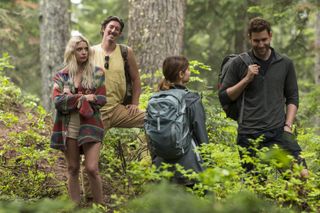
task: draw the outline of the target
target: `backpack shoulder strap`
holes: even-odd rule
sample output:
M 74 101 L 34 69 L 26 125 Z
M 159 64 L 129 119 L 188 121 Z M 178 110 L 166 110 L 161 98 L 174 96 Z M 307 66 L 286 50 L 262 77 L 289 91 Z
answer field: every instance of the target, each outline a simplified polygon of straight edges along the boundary
M 245 63 L 246 67 L 247 67 L 252 64 L 253 64 L 253 61 L 251 57 L 248 53 L 249 52 L 244 52 L 240 54 L 239 55 L 240 59 Z M 243 119 L 244 108 L 244 104 L 245 94 L 246 90 L 244 90 L 242 94 L 241 104 L 240 108 L 240 112 L 238 120 L 239 123 L 242 123 Z
M 122 56 L 124 61 L 126 62 L 128 59 L 128 47 L 127 46 L 123 44 L 119 44 L 121 53 Z
M 245 66 L 248 66 L 252 64 L 253 64 L 253 62 L 251 56 L 247 53 L 249 52 L 244 52 L 240 54 L 239 55 L 240 59 L 247 65 Z
M 187 89 L 182 89 L 175 88 L 168 90 L 172 92 L 171 93 L 175 94 L 175 96 L 177 96 L 180 100 L 184 99 L 189 92 Z
M 130 67 L 128 61 L 128 46 L 127 46 L 123 44 L 119 44 L 122 57 L 124 62 L 124 66 L 125 76 L 127 88 L 128 90 L 128 88 L 131 84 Z
M 200 94 L 196 92 L 189 92 L 190 94 L 188 98 L 189 99 L 189 103 L 187 105 L 188 107 L 195 103 L 196 102 L 201 100 L 202 98 L 202 94 Z
M 125 72 L 127 78 L 129 77 L 130 79 L 129 70 L 128 55 L 128 46 L 127 46 L 123 44 L 119 44 L 122 57 L 124 62 L 124 66 Z

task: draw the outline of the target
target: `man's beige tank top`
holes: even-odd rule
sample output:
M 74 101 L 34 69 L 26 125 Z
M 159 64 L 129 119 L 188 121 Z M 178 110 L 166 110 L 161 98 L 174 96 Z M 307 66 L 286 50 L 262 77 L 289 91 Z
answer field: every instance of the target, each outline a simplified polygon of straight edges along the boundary
M 115 50 L 110 54 L 109 63 L 109 68 L 107 69 L 104 68 L 105 60 L 106 55 L 104 50 L 102 49 L 101 44 L 99 44 L 92 47 L 94 50 L 94 64 L 97 66 L 102 68 L 105 72 L 105 79 L 107 103 L 101 110 L 104 111 L 108 111 L 110 110 L 120 103 L 122 103 L 125 96 L 126 84 L 124 66 L 124 62 L 121 53 L 120 47 L 117 43 Z

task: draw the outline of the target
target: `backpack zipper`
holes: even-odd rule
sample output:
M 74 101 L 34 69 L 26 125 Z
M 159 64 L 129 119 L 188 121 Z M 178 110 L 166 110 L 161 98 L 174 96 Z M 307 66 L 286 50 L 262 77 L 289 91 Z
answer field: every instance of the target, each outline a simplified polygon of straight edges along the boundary
M 157 130 L 160 131 L 160 113 L 158 110 L 157 121 Z

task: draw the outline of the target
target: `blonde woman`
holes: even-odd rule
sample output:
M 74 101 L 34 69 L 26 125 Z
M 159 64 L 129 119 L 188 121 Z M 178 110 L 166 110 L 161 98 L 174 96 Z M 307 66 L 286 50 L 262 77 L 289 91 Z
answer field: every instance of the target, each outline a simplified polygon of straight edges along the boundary
M 82 36 L 74 36 L 69 41 L 66 47 L 64 57 L 65 67 L 55 75 L 54 80 L 53 93 L 53 97 L 56 110 L 55 122 L 51 139 L 51 147 L 63 151 L 66 158 L 68 170 L 68 191 L 71 199 L 76 203 L 80 203 L 80 187 L 79 180 L 80 154 L 84 154 L 85 158 L 85 168 L 87 172 L 94 202 L 99 203 L 103 203 L 102 185 L 98 167 L 99 155 L 101 144 L 104 134 L 104 130 L 99 109 L 106 104 L 106 98 L 105 79 L 103 70 L 93 65 L 92 61 L 93 53 L 90 47 L 87 39 Z

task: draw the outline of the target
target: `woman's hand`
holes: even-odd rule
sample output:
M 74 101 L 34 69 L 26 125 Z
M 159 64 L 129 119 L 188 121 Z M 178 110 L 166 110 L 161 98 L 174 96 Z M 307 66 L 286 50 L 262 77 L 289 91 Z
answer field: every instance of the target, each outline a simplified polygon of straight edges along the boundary
M 63 93 L 64 93 L 68 95 L 71 95 L 71 92 L 69 86 L 65 85 L 64 84 Z
M 91 102 L 95 102 L 96 100 L 96 95 L 92 94 L 87 94 L 89 95 L 84 95 L 84 97 L 85 97 L 87 101 Z

